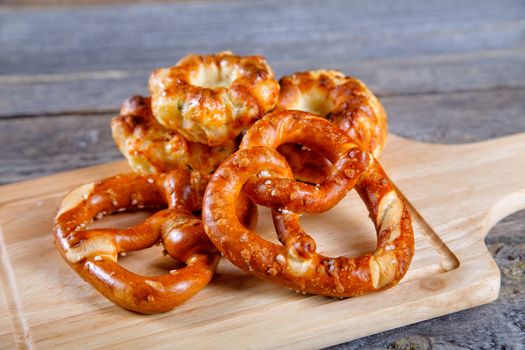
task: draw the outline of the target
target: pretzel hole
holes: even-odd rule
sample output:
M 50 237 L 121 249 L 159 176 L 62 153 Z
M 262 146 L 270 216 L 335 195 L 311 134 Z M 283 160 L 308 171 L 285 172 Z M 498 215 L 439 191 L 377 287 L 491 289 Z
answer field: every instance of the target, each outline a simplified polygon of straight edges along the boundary
M 295 143 L 287 143 L 278 147 L 277 149 L 286 159 L 291 168 L 296 180 L 312 184 L 320 183 L 328 174 L 333 164 L 330 160 L 325 157 L 319 152 L 311 149 L 306 145 Z
M 169 273 L 169 271 L 178 269 L 186 265 L 176 261 L 170 257 L 163 254 L 163 249 L 162 245 L 155 245 L 151 247 L 139 251 L 127 252 L 119 256 L 118 263 L 125 268 L 132 272 L 146 276 L 159 276 Z M 88 225 L 88 228 L 112 228 L 125 229 L 136 225 L 144 221 L 158 210 L 150 210 L 144 209 L 142 210 L 129 210 L 124 212 L 120 212 L 105 216 Z
M 298 104 L 294 109 L 318 115 L 324 117 L 329 114 L 333 107 L 331 103 L 327 98 L 326 93 L 320 91 L 314 90 L 309 93 L 303 95 Z
M 301 216 L 300 222 L 305 232 L 311 236 L 316 242 L 317 249 L 317 253 L 327 256 L 333 257 L 342 256 L 352 257 L 374 252 L 376 249 L 377 239 L 375 227 L 369 217 L 368 210 L 360 198 L 356 191 L 350 191 L 342 201 L 329 211 L 319 214 L 305 214 Z M 273 223 L 270 209 L 262 206 L 258 206 L 258 220 L 257 225 L 254 231 L 263 238 L 275 244 L 281 245 L 277 237 Z M 341 235 L 342 230 L 345 234 Z
M 205 88 L 210 88 L 212 89 L 221 87 L 226 88 L 230 86 L 237 77 L 237 73 L 235 68 L 231 66 L 227 65 L 222 65 L 220 66 L 213 64 L 209 65 L 200 65 L 198 70 L 190 73 L 189 79 L 189 83 L 194 86 Z
M 262 206 L 258 206 L 258 217 L 257 224 L 254 230 L 258 235 L 267 240 L 275 244 L 281 245 L 278 239 L 274 227 L 271 212 L 269 208 Z
M 301 216 L 300 222 L 305 232 L 311 236 L 316 241 L 317 249 L 317 253 L 327 256 L 335 257 L 341 256 L 353 257 L 376 251 L 377 238 L 375 228 L 369 216 L 368 210 L 360 198 L 356 191 L 350 191 L 343 200 L 330 210 L 320 214 L 305 214 Z

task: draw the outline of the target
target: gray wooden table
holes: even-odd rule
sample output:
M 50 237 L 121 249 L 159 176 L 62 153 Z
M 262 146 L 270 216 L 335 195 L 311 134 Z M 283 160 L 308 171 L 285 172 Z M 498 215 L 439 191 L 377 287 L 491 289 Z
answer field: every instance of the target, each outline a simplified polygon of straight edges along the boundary
M 97 0 L 72 1 L 62 0 L 0 0 L 0 183 L 8 183 L 121 158 L 112 141 L 108 124 L 123 99 L 132 94 L 147 93 L 147 77 L 153 68 L 172 64 L 189 52 L 207 53 L 228 49 L 240 54 L 261 54 L 267 57 L 278 76 L 296 71 L 324 67 L 338 69 L 362 79 L 378 94 L 388 111 L 390 130 L 399 135 L 427 142 L 450 143 L 472 142 L 525 131 L 525 2 L 521 0 L 495 1 L 345 1 L 339 0 L 308 2 L 294 1 L 161 1 L 154 4 L 140 4 L 122 0 L 103 5 Z M 501 298 L 491 304 L 339 345 L 333 349 L 378 348 L 413 349 L 523 349 L 525 342 L 525 210 L 503 219 L 487 236 L 487 243 L 502 272 Z

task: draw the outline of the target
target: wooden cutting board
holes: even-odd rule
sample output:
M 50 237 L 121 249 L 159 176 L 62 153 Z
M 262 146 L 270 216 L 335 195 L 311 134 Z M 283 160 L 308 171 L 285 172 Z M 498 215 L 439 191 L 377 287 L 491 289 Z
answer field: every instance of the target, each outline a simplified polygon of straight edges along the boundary
M 485 142 L 465 145 L 434 145 L 415 142 L 391 135 L 382 162 L 390 176 L 411 204 L 416 238 L 416 253 L 408 273 L 399 285 L 383 292 L 342 300 L 299 294 L 247 275 L 223 259 L 213 282 L 195 297 L 171 312 L 148 316 L 132 313 L 115 306 L 100 295 L 70 269 L 55 250 L 51 230 L 52 220 L 58 200 L 69 190 L 84 183 L 129 170 L 124 161 L 106 164 L 0 187 L 0 315 L 0 348 L 47 348 L 58 349 L 111 347 L 116 348 L 317 348 L 335 344 L 490 302 L 498 297 L 500 274 L 483 241 L 488 230 L 504 216 L 525 207 L 525 133 Z M 303 223 L 318 242 L 318 250 L 330 255 L 358 254 L 375 249 L 375 235 L 364 206 L 353 192 L 342 202 L 328 213 L 304 217 Z M 123 265 L 136 272 L 160 274 L 174 266 L 156 247 L 120 258 Z M 144 218 L 147 214 L 122 214 L 97 222 L 97 226 L 125 226 Z M 261 211 L 258 229 L 266 237 L 274 237 L 267 210 Z

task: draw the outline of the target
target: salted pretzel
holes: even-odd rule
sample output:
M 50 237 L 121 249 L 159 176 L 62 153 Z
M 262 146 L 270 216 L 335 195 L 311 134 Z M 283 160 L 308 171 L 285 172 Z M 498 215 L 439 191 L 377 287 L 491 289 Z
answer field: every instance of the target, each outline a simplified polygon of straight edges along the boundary
M 296 73 L 282 77 L 280 81 L 281 90 L 276 109 L 281 110 L 291 109 L 309 112 L 326 118 L 336 124 L 343 130 L 365 150 L 372 153 L 377 159 L 382 151 L 386 142 L 387 134 L 387 115 L 381 103 L 365 84 L 356 78 L 346 76 L 341 72 L 333 70 L 317 70 Z
M 131 173 L 116 176 L 81 186 L 64 197 L 55 216 L 54 234 L 56 247 L 69 265 L 86 281 L 112 302 L 126 309 L 146 314 L 165 312 L 188 299 L 207 285 L 212 278 L 219 260 L 217 250 L 205 235 L 201 220 L 193 215 L 194 211 L 200 209 L 202 196 L 208 177 L 195 172 L 179 169 L 166 174 L 145 176 Z M 160 241 L 170 257 L 186 264 L 181 268 L 164 275 L 152 277 L 139 275 L 129 271 L 117 263 L 118 254 L 150 247 Z M 162 209 L 142 223 L 127 229 L 112 229 L 106 228 L 86 229 L 86 225 L 94 219 L 113 212 L 148 207 Z M 245 225 L 250 225 L 254 217 L 254 205 L 245 197 L 240 199 L 236 207 L 239 218 Z
M 238 148 L 238 142 L 234 139 L 220 146 L 212 147 L 200 143 L 189 141 L 176 131 L 166 129 L 156 121 L 151 112 L 151 98 L 139 96 L 132 96 L 124 101 L 121 107 L 120 115 L 113 118 L 111 122 L 112 136 L 118 148 L 125 157 L 133 170 L 142 174 L 163 173 L 179 168 L 187 168 L 195 170 L 203 174 L 207 174 L 213 172 L 219 164 Z
M 282 111 L 269 114 L 254 124 L 241 141 L 241 149 L 228 158 L 215 172 L 207 187 L 203 204 L 203 217 L 206 233 L 222 254 L 240 268 L 260 278 L 272 281 L 298 291 L 329 296 L 346 297 L 360 295 L 394 285 L 403 277 L 407 270 L 414 252 L 414 240 L 410 214 L 406 204 L 373 156 L 361 148 L 341 129 L 324 119 L 308 113 L 297 111 Z M 317 213 L 330 209 L 354 186 L 366 205 L 377 232 L 377 247 L 375 252 L 356 257 L 342 257 L 332 258 L 317 254 L 315 242 L 299 225 L 299 215 L 304 212 Z M 284 157 L 276 151 L 277 146 L 287 143 L 298 143 L 317 151 L 332 162 L 331 171 L 321 183 L 314 185 L 295 181 L 291 170 Z M 274 223 L 281 245 L 269 242 L 241 223 L 235 216 L 235 202 L 242 193 L 243 189 L 257 204 L 271 207 Z
M 341 72 L 333 70 L 318 70 L 314 71 L 298 72 L 280 79 L 281 90 L 276 110 L 285 110 L 289 109 L 305 111 L 324 117 L 333 122 L 342 129 L 364 149 L 378 158 L 386 142 L 387 132 L 387 115 L 382 105 L 374 94 L 369 90 L 365 84 L 356 78 L 344 76 Z M 297 177 L 304 181 L 311 182 L 318 182 L 325 176 L 330 165 L 317 151 L 297 150 L 291 145 L 282 145 L 279 150 L 289 161 Z
M 279 84 L 274 78 L 273 71 L 262 56 L 237 56 L 226 50 L 213 55 L 189 55 L 183 58 L 173 67 L 156 69 L 152 74 L 149 81 L 149 88 L 152 98 L 152 106 L 153 114 L 162 125 L 171 130 L 176 130 L 189 140 L 213 146 L 226 144 L 263 115 L 274 108 L 279 94 Z

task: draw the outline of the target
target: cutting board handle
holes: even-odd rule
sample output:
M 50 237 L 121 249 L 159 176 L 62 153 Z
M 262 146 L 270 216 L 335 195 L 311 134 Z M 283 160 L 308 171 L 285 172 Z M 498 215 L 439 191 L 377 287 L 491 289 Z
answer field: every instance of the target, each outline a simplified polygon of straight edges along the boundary
M 525 208 L 525 133 L 515 135 L 498 139 L 484 143 L 480 145 L 487 156 L 487 164 L 479 164 L 479 169 L 487 171 L 480 174 L 481 179 L 486 179 L 486 184 L 479 189 L 487 191 L 487 195 L 490 200 L 487 204 L 491 205 L 486 218 L 483 231 L 484 235 L 498 222 L 505 217 L 513 213 Z
M 442 154 L 437 156 L 444 157 L 443 166 L 451 172 L 446 175 L 453 191 L 463 191 L 462 199 L 457 214 L 465 217 L 478 214 L 483 216 L 479 232 L 483 239 L 495 224 L 506 216 L 525 208 L 525 133 L 522 133 L 492 140 L 462 145 L 449 145 L 440 150 Z
M 453 226 L 455 222 L 470 222 L 477 227 L 471 231 L 483 238 L 500 219 L 525 207 L 525 133 L 500 138 L 476 143 L 457 145 L 441 145 L 422 143 L 406 140 L 397 153 L 394 164 L 409 163 L 412 168 L 411 172 L 418 175 L 413 178 L 400 179 L 400 187 L 415 207 L 425 216 L 425 212 L 432 212 L 430 223 L 433 228 L 441 226 L 447 229 Z

